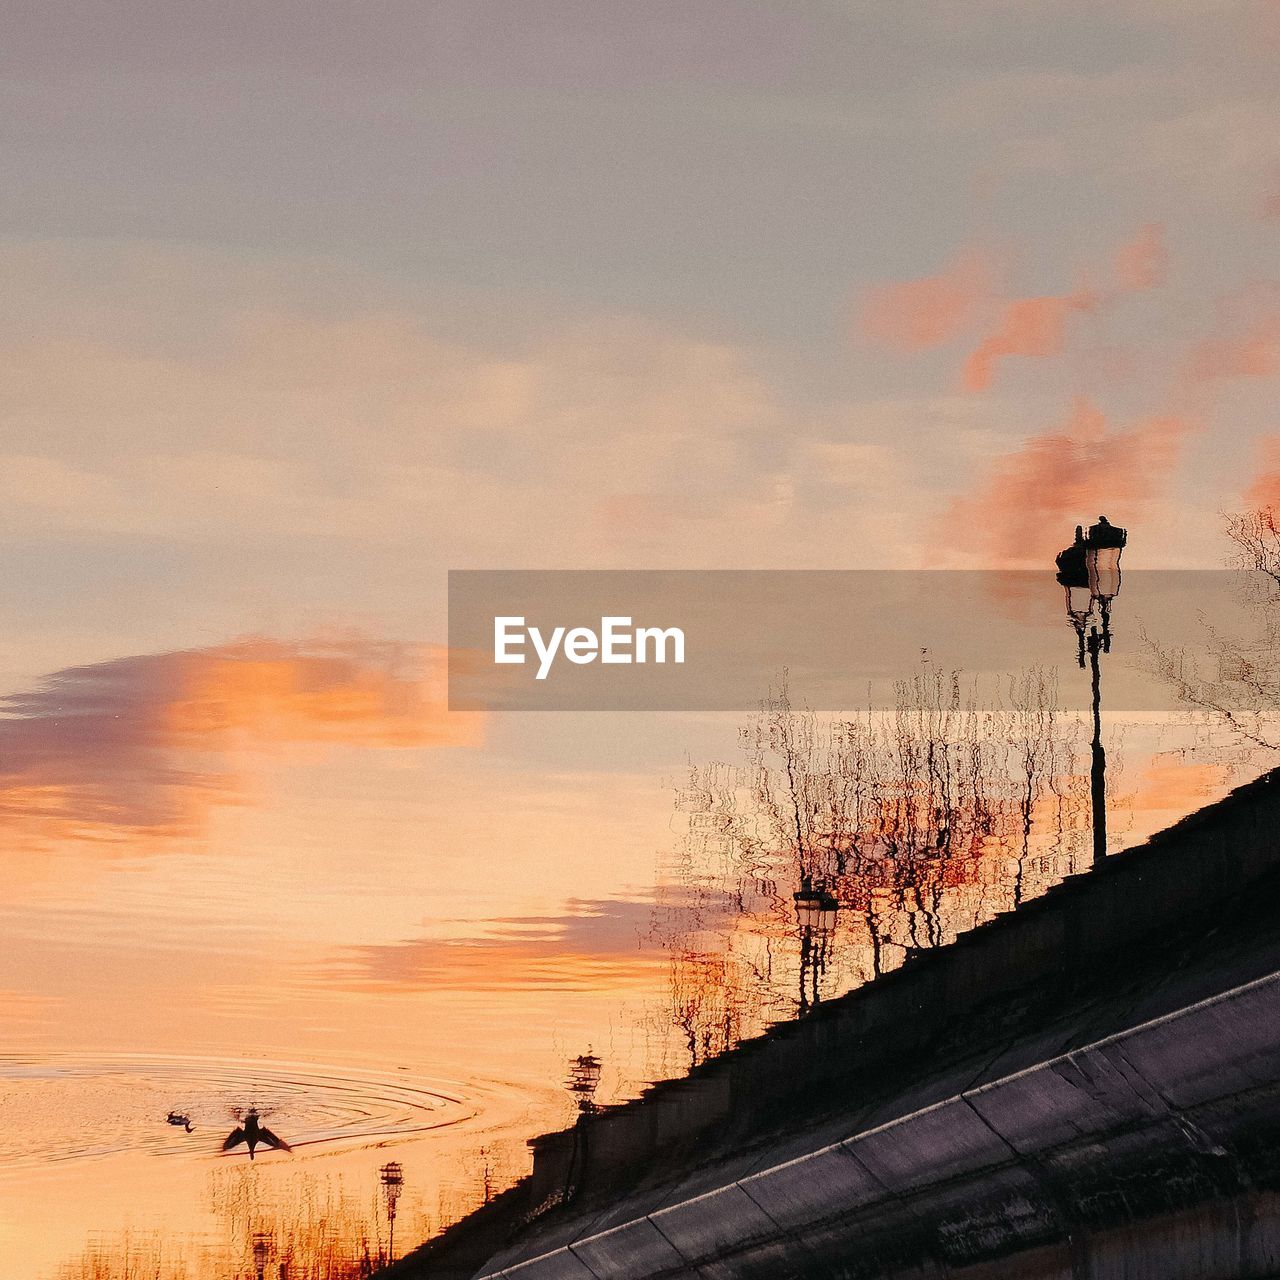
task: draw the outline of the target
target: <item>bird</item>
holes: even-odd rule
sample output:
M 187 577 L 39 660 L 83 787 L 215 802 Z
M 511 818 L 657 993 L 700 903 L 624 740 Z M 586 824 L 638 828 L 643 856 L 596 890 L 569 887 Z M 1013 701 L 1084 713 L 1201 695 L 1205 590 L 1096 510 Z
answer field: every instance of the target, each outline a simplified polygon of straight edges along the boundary
M 184 1128 L 187 1133 L 191 1133 L 194 1127 L 187 1115 L 170 1110 L 166 1118 L 166 1122 L 170 1125 Z
M 289 1144 L 261 1124 L 259 1114 L 256 1109 L 250 1109 L 245 1115 L 241 1124 L 234 1129 L 222 1143 L 222 1152 L 230 1151 L 241 1143 L 247 1144 L 250 1160 L 254 1159 L 255 1148 L 259 1144 L 287 1152 L 291 1151 Z

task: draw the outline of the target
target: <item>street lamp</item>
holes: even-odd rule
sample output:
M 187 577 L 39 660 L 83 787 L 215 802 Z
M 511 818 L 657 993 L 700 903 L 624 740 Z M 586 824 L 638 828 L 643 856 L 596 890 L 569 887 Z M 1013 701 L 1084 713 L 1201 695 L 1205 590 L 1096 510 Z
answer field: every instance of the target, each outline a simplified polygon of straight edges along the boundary
M 569 1066 L 570 1073 L 565 1085 L 576 1101 L 578 1109 L 582 1114 L 590 1114 L 595 1111 L 594 1096 L 600 1082 L 602 1070 L 601 1060 L 592 1052 L 571 1059 Z
M 1096 866 L 1106 858 L 1107 846 L 1105 794 L 1106 757 L 1101 734 L 1101 653 L 1111 651 L 1110 611 L 1121 586 L 1120 558 L 1127 541 L 1127 530 L 1113 525 L 1102 515 L 1085 536 L 1081 525 L 1076 527 L 1075 542 L 1057 556 L 1058 581 L 1067 591 L 1067 612 L 1078 639 L 1078 662 L 1084 669 L 1087 655 L 1091 676 L 1092 741 L 1091 746 L 1091 793 L 1093 860 Z M 1094 621 L 1095 606 L 1101 623 L 1101 631 Z
M 565 1177 L 563 1199 L 566 1204 L 573 1199 L 587 1166 L 589 1118 L 598 1111 L 593 1099 L 601 1080 L 602 1063 L 600 1058 L 589 1050 L 586 1054 L 578 1055 L 570 1060 L 568 1077 L 565 1082 L 565 1087 L 574 1099 L 579 1113 L 573 1128 L 573 1142 Z
M 257 1276 L 257 1280 L 264 1280 L 265 1267 L 270 1254 L 271 1246 L 271 1236 L 269 1232 L 259 1231 L 254 1234 L 252 1245 L 253 1258 Z
M 401 1163 L 392 1161 L 382 1166 L 380 1170 L 380 1180 L 383 1187 L 387 1209 L 389 1225 L 388 1262 L 394 1262 L 394 1233 L 397 1205 L 403 1186 L 404 1178 Z
M 1082 525 L 1076 525 L 1074 544 L 1058 554 L 1056 561 L 1058 570 L 1057 581 L 1064 587 L 1067 616 L 1076 634 L 1078 645 L 1077 659 L 1082 670 L 1086 664 L 1086 632 L 1092 616 L 1094 599 L 1090 584 L 1088 560 L 1088 547 Z
M 805 1013 L 811 1004 L 816 1005 L 820 1001 L 819 978 L 825 966 L 829 943 L 835 931 L 838 912 L 838 901 L 821 882 L 815 884 L 807 875 L 801 879 L 801 888 L 792 895 L 800 932 L 801 951 L 800 960 L 800 1013 Z
M 1121 584 L 1120 561 L 1121 553 L 1127 541 L 1127 531 L 1112 525 L 1103 515 L 1090 529 L 1087 544 L 1086 560 L 1089 589 L 1093 600 L 1097 602 L 1102 622 L 1102 646 L 1104 652 L 1110 652 L 1110 611 L 1112 602 L 1119 592 Z
M 792 895 L 801 932 L 825 941 L 834 933 L 838 912 L 838 900 L 821 885 L 815 888 L 809 882 L 804 882 L 801 889 Z

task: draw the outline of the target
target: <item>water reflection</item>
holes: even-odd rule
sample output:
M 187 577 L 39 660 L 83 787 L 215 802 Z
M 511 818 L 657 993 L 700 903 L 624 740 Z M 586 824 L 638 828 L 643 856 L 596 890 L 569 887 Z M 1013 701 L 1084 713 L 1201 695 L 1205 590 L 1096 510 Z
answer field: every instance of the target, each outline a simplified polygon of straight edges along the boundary
M 912 677 L 898 683 L 895 709 L 828 718 L 796 705 L 784 683 L 741 732 L 742 763 L 693 766 L 675 798 L 686 824 L 671 875 L 680 897 L 698 903 L 691 911 L 673 897 L 664 916 L 665 937 L 671 953 L 671 1019 L 693 1065 L 792 1010 L 803 1012 L 830 993 L 872 979 L 919 949 L 938 946 L 1087 865 L 1088 786 L 1079 764 L 1082 723 L 1059 709 L 1055 673 L 1037 669 L 1014 674 L 990 689 L 956 672 L 937 670 L 926 660 Z M 724 921 L 724 903 L 733 903 L 733 918 Z
M 15 830 L 22 844 L 42 847 L 59 840 L 129 841 L 135 851 L 143 839 L 188 837 L 204 830 L 211 807 L 240 799 L 247 779 L 234 761 L 236 751 L 322 743 L 388 747 L 414 747 L 474 744 L 481 734 L 478 716 L 447 713 L 443 681 L 445 657 L 440 649 L 352 638 L 302 643 L 253 638 L 205 649 L 136 656 L 54 672 L 35 690 L 0 699 L 0 822 Z
M 4 1009 L 30 1008 L 32 1054 L 0 1069 L 0 1117 L 49 1137 L 0 1151 L 12 1208 L 0 1220 L 0 1269 L 21 1270 L 26 1231 L 48 1242 L 35 1274 L 68 1276 L 231 1277 L 363 1274 L 392 1249 L 382 1168 L 403 1165 L 394 1239 L 399 1253 L 497 1193 L 527 1167 L 523 1139 L 579 1111 L 560 1087 L 563 1061 L 591 1059 L 590 1106 L 605 1106 L 880 975 L 1093 864 L 1094 717 L 1065 709 L 1058 682 L 1079 681 L 1072 634 L 1062 628 L 1063 675 L 1043 666 L 980 679 L 923 657 L 883 704 L 838 717 L 815 714 L 784 680 L 745 724 L 716 719 L 671 796 L 655 797 L 655 781 L 687 739 L 687 723 L 663 723 L 671 754 L 638 763 L 610 740 L 611 766 L 568 773 L 554 759 L 392 749 L 474 742 L 480 725 L 445 718 L 422 658 L 346 640 L 332 647 L 250 642 L 56 673 L 41 692 L 12 699 L 0 742 L 12 744 L 0 816 L 75 853 L 77 873 L 8 906 Z M 1107 721 L 1105 794 L 1112 848 L 1144 837 L 1256 770 L 1280 703 L 1271 614 L 1270 646 L 1216 631 L 1201 655 L 1149 654 L 1156 675 L 1185 682 L 1188 714 Z M 253 1106 L 297 1151 L 249 1163 L 217 1154 L 235 1108 Z M 1114 588 L 1085 559 L 1084 655 L 1105 666 Z M 209 1058 L 79 1053 L 79 1043 L 208 1048 Z M 245 1044 L 278 1058 L 315 1055 L 305 1067 L 216 1056 Z M 205 829 L 201 852 L 160 849 L 156 834 Z M 1116 658 L 1139 646 L 1131 582 Z M 252 929 L 244 921 L 246 878 L 261 909 Z M 80 1258 L 89 1231 L 130 1222 L 127 1234 L 98 1235 Z M 101 859 L 104 844 L 146 856 Z M 1057 607 L 1045 572 L 1040 608 Z M 715 759 L 737 733 L 737 758 Z M 28 804 L 22 778 L 47 796 Z M 482 1088 L 492 1074 L 518 1083 Z
M 498 1123 L 510 1129 L 510 1099 L 489 1089 L 466 1088 L 400 1073 L 328 1069 L 309 1064 L 126 1055 L 43 1055 L 0 1058 L 0 1127 L 7 1137 L 0 1155 L 5 1195 L 59 1165 L 64 1178 L 46 1186 L 44 1204 L 57 1186 L 85 1196 L 88 1184 L 73 1172 L 81 1166 L 96 1185 L 117 1183 L 134 1223 L 157 1217 L 163 1225 L 95 1235 L 81 1255 L 48 1273 L 67 1280 L 146 1276 L 148 1280 L 222 1280 L 251 1274 L 255 1246 L 268 1241 L 268 1276 L 351 1277 L 388 1256 L 391 1246 L 385 1187 L 378 1179 L 390 1143 L 420 1170 L 418 1194 L 407 1196 L 398 1216 L 417 1240 L 511 1180 L 518 1166 L 519 1144 L 506 1136 L 478 1137 Z M 261 1110 L 287 1122 L 298 1149 L 297 1164 L 248 1163 L 218 1156 L 223 1119 L 247 1091 L 262 1100 Z M 167 1122 L 158 1100 L 179 1096 L 197 1124 L 191 1135 Z M 422 1175 L 447 1152 L 457 1164 L 452 1178 Z M 483 1150 L 483 1169 L 471 1164 L 476 1148 Z

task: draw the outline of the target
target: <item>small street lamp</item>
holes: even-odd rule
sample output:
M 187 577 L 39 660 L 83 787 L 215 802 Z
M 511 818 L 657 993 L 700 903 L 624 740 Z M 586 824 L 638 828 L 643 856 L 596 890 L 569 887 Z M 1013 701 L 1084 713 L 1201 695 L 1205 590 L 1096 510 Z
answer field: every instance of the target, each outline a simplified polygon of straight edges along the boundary
M 566 1088 L 575 1099 L 579 1112 L 583 1114 L 592 1114 L 595 1110 L 594 1096 L 600 1083 L 603 1062 L 595 1055 L 589 1052 L 571 1059 L 569 1066 L 569 1076 L 566 1082 Z
M 397 1205 L 404 1183 L 403 1169 L 400 1163 L 392 1161 L 382 1166 L 379 1172 L 381 1184 L 384 1190 L 389 1224 L 388 1261 L 394 1262 L 394 1233 Z
M 565 1177 L 563 1200 L 566 1204 L 574 1198 L 587 1166 L 589 1118 L 598 1110 L 594 1097 L 600 1082 L 602 1071 L 602 1060 L 589 1049 L 587 1053 L 572 1058 L 569 1063 L 569 1074 L 564 1085 L 574 1099 L 579 1113 L 573 1128 L 573 1142 Z
M 800 1009 L 801 1015 L 820 1001 L 819 979 L 825 968 L 830 941 L 835 931 L 838 913 L 838 901 L 821 882 L 814 883 L 808 875 L 802 877 L 801 887 L 793 896 L 801 942 L 800 969 Z
M 268 1231 L 258 1231 L 253 1235 L 252 1248 L 254 1264 L 256 1270 L 257 1280 L 264 1280 L 265 1267 L 271 1252 L 272 1237 Z

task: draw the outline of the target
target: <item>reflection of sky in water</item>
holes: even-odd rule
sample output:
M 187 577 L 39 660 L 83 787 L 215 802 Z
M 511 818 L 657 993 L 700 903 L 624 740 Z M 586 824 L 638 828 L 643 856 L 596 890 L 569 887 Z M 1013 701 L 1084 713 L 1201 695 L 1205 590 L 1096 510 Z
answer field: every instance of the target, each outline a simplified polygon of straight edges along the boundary
M 178 1054 L 191 1061 L 294 1061 L 305 1078 L 422 1077 L 479 1102 L 477 1118 L 384 1148 L 310 1148 L 250 1165 L 201 1154 L 164 1129 L 101 1159 L 31 1160 L 0 1188 L 0 1276 L 48 1274 L 98 1233 L 109 1255 L 126 1225 L 210 1256 L 216 1280 L 247 1273 L 246 1239 L 269 1218 L 315 1244 L 317 1215 L 367 1225 L 376 1168 L 391 1150 L 407 1169 L 400 1238 L 411 1242 L 522 1164 L 524 1136 L 565 1120 L 564 1059 L 591 1046 L 605 1059 L 604 1101 L 687 1063 L 689 1027 L 737 1033 L 795 1005 L 794 856 L 769 844 L 753 797 L 737 796 L 732 837 L 753 836 L 749 878 L 710 808 L 675 807 L 691 765 L 747 769 L 734 716 L 588 714 L 459 720 L 443 713 L 438 650 L 366 637 L 445 635 L 445 570 L 466 567 L 1047 568 L 1077 521 L 1104 511 L 1131 529 L 1130 569 L 1223 565 L 1222 513 L 1280 498 L 1275 412 L 1280 296 L 1257 267 L 1273 260 L 1277 217 L 1274 5 L 899 5 L 540 5 L 485 5 L 332 5 L 316 23 L 271 0 L 236 12 L 125 2 L 96 22 L 62 0 L 42 0 L 0 42 L 15 144 L 2 197 L 0 593 L 12 631 L 0 664 L 0 836 L 0 1008 L 7 1054 L 25 1055 L 44 1074 L 0 1085 L 0 1106 L 66 1109 L 68 1150 L 98 1142 L 164 1099 L 162 1075 L 51 1077 L 57 1055 Z M 1009 811 L 1000 810 L 1004 849 L 949 850 L 921 866 L 926 909 L 877 869 L 876 916 L 847 907 L 822 981 L 829 996 L 931 935 L 945 937 L 1011 900 Z M 1217 727 L 1135 716 L 1107 724 L 1114 846 L 1141 839 L 1260 764 Z M 1068 871 L 1084 850 L 1078 819 L 1041 796 L 1021 868 L 1024 897 Z M 981 647 L 1002 622 L 1057 617 L 1069 665 L 1071 637 L 1047 574 L 1043 592 L 961 603 L 959 639 Z M 1176 605 L 1126 588 L 1125 637 Z M 1079 788 L 1079 760 L 1054 772 L 1067 796 Z M 363 629 L 295 643 L 336 621 Z
M 201 651 L 115 661 L 58 674 L 8 703 L 0 812 L 10 845 L 0 984 L 12 1049 L 30 1054 L 0 1078 L 0 1112 L 59 1118 L 40 1128 L 66 1139 L 25 1149 L 22 1181 L 7 1194 L 0 1257 L 51 1264 L 126 1225 L 194 1236 L 216 1274 L 228 1247 L 226 1217 L 210 1211 L 209 1178 L 241 1177 L 208 1149 L 213 1113 L 266 1096 L 269 1058 L 299 1063 L 278 1124 L 304 1136 L 297 1157 L 255 1167 L 254 1215 L 285 1214 L 293 1188 L 316 1176 L 351 1199 L 350 1222 L 363 1224 L 381 1150 L 359 1139 L 390 1141 L 409 1172 L 404 1241 L 459 1211 L 523 1166 L 523 1138 L 564 1121 L 563 1060 L 591 1044 L 605 1059 L 604 1100 L 635 1090 L 697 1057 L 795 1010 L 799 951 L 790 897 L 801 869 L 779 819 L 778 739 L 766 713 L 743 738 L 741 718 L 677 716 L 454 717 L 442 710 L 437 654 L 349 639 L 293 645 L 257 639 Z M 906 947 L 935 944 L 1013 904 L 1013 875 L 1023 900 L 1087 864 L 1087 820 L 1078 802 L 1084 726 L 1064 712 L 1039 750 L 1030 835 L 1018 858 L 1016 764 L 1036 734 L 985 724 L 1000 749 L 982 758 L 985 836 L 930 862 L 921 883 L 905 886 L 867 865 L 845 882 L 846 905 L 820 981 L 826 998 L 901 962 Z M 1152 717 L 1109 727 L 1114 847 L 1134 841 L 1216 794 L 1254 763 L 1205 726 Z M 448 1080 L 471 1118 L 426 1135 L 382 1113 L 397 1074 Z M 197 1063 L 187 1084 L 149 1058 L 112 1072 L 46 1070 L 50 1054 L 176 1053 Z M 162 1122 L 169 1107 L 191 1108 L 200 1132 L 187 1144 Z M 948 840 L 965 828 L 966 793 L 959 788 Z M 819 755 L 824 721 L 817 717 L 801 735 Z M 212 1087 L 211 1061 L 233 1059 L 224 1084 Z M 352 1123 L 350 1142 L 323 1139 Z M 39 1223 L 38 1248 L 22 1224 Z

